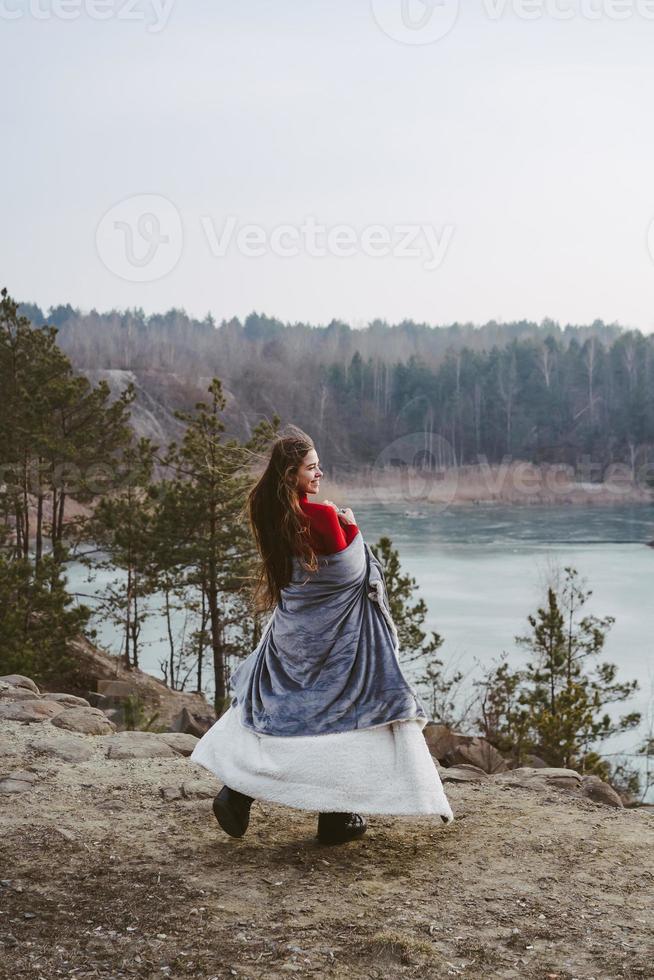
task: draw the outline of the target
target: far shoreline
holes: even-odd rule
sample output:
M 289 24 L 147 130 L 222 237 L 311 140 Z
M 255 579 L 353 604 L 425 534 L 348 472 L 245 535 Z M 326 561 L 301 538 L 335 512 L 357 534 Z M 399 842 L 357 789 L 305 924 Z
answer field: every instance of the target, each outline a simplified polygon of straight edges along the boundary
M 453 467 L 434 472 L 406 468 L 369 469 L 360 473 L 329 478 L 324 475 L 318 500 L 327 498 L 342 506 L 350 504 L 375 503 L 381 506 L 401 506 L 409 510 L 421 510 L 499 505 L 524 507 L 537 506 L 593 506 L 654 505 L 654 488 L 634 481 L 623 465 L 616 470 L 609 481 L 593 482 L 576 480 L 572 467 L 549 464 L 533 464 L 526 461 L 508 464 Z

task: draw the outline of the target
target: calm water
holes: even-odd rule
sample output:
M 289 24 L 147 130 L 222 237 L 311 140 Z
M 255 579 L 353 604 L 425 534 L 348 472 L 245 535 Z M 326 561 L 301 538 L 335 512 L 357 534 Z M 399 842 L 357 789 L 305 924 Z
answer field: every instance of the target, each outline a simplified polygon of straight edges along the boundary
M 514 641 L 514 635 L 528 632 L 527 615 L 543 603 L 548 576 L 555 566 L 574 565 L 592 593 L 584 610 L 600 617 L 612 615 L 616 621 L 608 634 L 602 659 L 619 664 L 618 680 L 638 679 L 641 689 L 628 704 L 618 706 L 618 714 L 637 709 L 646 717 L 654 702 L 654 604 L 651 591 L 654 580 L 654 549 L 644 544 L 654 539 L 654 504 L 619 507 L 510 507 L 487 505 L 421 511 L 412 504 L 410 511 L 399 505 L 383 506 L 376 503 L 354 507 L 355 517 L 366 540 L 373 545 L 382 535 L 388 535 L 399 552 L 403 571 L 415 577 L 420 587 L 417 596 L 425 599 L 430 613 L 425 627 L 438 631 L 445 639 L 438 656 L 469 674 L 468 683 L 505 650 L 516 667 L 525 657 Z M 163 624 L 152 619 L 144 626 L 142 667 L 160 676 L 159 661 L 167 656 Z M 73 567 L 69 576 L 71 587 L 85 594 L 100 589 L 100 579 L 89 585 L 84 568 Z M 605 744 L 608 751 L 632 751 L 645 734 L 633 732 Z M 117 653 L 119 641 L 111 626 L 100 626 L 100 641 Z

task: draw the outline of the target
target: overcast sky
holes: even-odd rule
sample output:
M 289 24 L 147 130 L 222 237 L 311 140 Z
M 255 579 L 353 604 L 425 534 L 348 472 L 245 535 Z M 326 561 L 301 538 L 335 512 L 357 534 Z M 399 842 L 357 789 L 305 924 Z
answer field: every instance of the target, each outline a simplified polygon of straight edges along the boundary
M 0 281 L 16 299 L 50 305 L 69 302 L 86 310 L 138 306 L 151 313 L 177 306 L 196 316 L 241 317 L 254 310 L 286 320 L 325 323 L 337 317 L 359 326 L 376 317 L 393 322 L 406 318 L 432 323 L 551 318 L 564 322 L 612 321 L 654 330 L 654 265 L 649 244 L 654 205 L 654 2 L 644 0 L 467 0 L 459 12 L 455 1 L 387 0 L 151 0 L 0 0 L 0 49 L 3 192 Z

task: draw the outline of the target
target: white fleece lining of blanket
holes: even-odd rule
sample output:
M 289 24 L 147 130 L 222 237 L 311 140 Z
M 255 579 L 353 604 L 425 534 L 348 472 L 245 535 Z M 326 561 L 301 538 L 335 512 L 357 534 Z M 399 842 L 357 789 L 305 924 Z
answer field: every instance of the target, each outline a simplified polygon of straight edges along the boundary
M 223 714 L 196 745 L 189 759 L 215 774 L 222 783 L 249 796 L 303 810 L 395 815 L 441 815 L 449 824 L 454 817 L 422 732 L 425 722 L 422 718 L 394 722 L 372 728 L 313 736 L 282 736 L 260 735 L 242 725 L 238 705 L 233 705 Z

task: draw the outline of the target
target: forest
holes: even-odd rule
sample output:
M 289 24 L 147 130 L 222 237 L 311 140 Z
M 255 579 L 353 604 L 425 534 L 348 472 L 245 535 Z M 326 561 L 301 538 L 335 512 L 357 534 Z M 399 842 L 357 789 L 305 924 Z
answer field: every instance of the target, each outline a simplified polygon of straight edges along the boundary
M 520 460 L 577 466 L 583 457 L 597 465 L 598 479 L 609 464 L 626 463 L 635 478 L 650 478 L 654 437 L 654 337 L 613 324 L 560 325 L 552 321 L 433 326 L 406 321 L 392 325 L 378 319 L 357 330 L 338 320 L 321 327 L 305 323 L 290 324 L 253 312 L 242 321 L 234 318 L 217 323 L 210 314 L 198 322 L 179 309 L 148 316 L 139 310 L 82 313 L 69 305 L 51 307 L 46 314 L 34 303 L 22 302 L 17 310 L 36 326 L 50 325 L 58 330 L 57 343 L 76 369 L 94 380 L 104 377 L 120 387 L 131 381 L 136 387 L 135 423 L 141 418 L 144 434 L 154 434 L 167 441 L 180 433 L 171 409 L 189 410 L 214 376 L 221 379 L 226 399 L 225 420 L 229 432 L 247 439 L 258 422 L 276 413 L 309 431 L 320 447 L 330 478 L 351 474 L 373 462 L 396 437 L 418 431 L 437 436 L 447 447 L 447 465 Z

